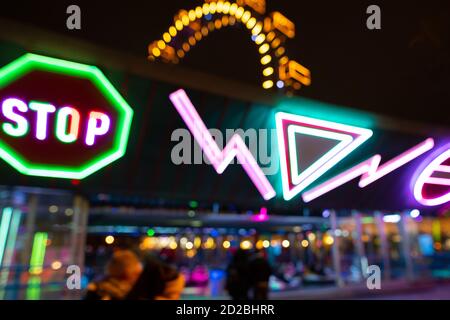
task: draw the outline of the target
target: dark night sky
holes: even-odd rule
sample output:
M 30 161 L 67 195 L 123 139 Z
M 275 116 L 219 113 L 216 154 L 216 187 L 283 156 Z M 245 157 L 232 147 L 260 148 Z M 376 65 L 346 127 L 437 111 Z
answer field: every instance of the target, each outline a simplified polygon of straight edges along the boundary
M 288 55 L 308 67 L 312 71 L 313 82 L 311 86 L 300 90 L 299 95 L 337 104 L 369 110 L 402 118 L 449 125 L 450 93 L 450 1 L 421 1 L 419 5 L 411 1 L 339 1 L 267 0 L 268 12 L 278 10 L 296 23 L 297 36 L 287 42 Z M 172 18 L 178 9 L 195 7 L 200 1 L 130 1 L 26 1 L 2 3 L 0 15 L 40 26 L 55 31 L 80 38 L 145 57 L 148 43 L 158 38 L 172 22 Z M 201 42 L 185 59 L 182 64 L 191 68 L 259 85 L 259 67 L 257 51 L 246 32 L 229 29 L 223 29 Z M 69 4 L 79 4 L 82 10 L 82 31 L 68 31 L 65 26 L 66 17 L 65 10 Z M 369 4 L 379 4 L 382 12 L 382 30 L 371 31 L 366 28 L 366 9 Z

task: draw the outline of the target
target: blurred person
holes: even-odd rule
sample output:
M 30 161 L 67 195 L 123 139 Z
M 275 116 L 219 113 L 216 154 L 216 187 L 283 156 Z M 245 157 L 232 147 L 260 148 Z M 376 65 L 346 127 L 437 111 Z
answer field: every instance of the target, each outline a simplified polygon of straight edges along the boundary
M 179 300 L 184 287 L 185 283 L 185 277 L 173 267 L 163 262 L 156 257 L 152 257 L 147 259 L 144 269 L 133 287 L 125 299 L 134 300 Z
M 99 281 L 89 283 L 88 285 L 85 300 L 122 300 L 127 295 L 142 272 L 142 265 L 136 254 L 129 250 L 116 250 L 113 254 L 106 267 L 105 277 Z
M 256 251 L 249 264 L 250 274 L 250 281 L 251 285 L 252 297 L 255 300 L 268 300 L 269 282 L 269 278 L 273 272 L 271 267 L 269 263 L 261 250 Z
M 231 262 L 227 268 L 227 277 L 225 289 L 226 289 L 233 300 L 248 300 L 248 293 L 250 286 L 250 280 L 249 276 L 250 272 L 249 265 L 249 257 L 247 251 L 240 249 L 238 249 L 234 255 Z

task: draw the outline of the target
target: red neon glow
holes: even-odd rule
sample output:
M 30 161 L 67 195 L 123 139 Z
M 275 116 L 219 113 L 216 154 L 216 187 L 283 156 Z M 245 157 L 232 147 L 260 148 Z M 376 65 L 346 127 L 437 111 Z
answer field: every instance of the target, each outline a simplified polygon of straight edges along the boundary
M 415 199 L 421 204 L 427 206 L 435 206 L 443 204 L 450 201 L 450 192 L 449 188 L 450 184 L 450 178 L 432 176 L 435 175 L 448 174 L 450 171 L 450 149 L 447 149 L 426 166 L 424 170 L 420 174 L 415 182 L 413 191 Z
M 242 139 L 238 134 L 233 135 L 223 150 L 221 151 L 213 138 L 184 90 L 180 89 L 170 94 L 170 99 L 192 134 L 211 163 L 218 174 L 222 174 L 232 160 L 236 157 L 258 190 L 265 200 L 273 198 L 276 194 L 273 188 Z
M 359 186 L 363 188 L 382 177 L 404 165 L 426 152 L 432 149 L 434 145 L 434 140 L 430 138 L 410 149 L 380 166 L 381 159 L 381 155 L 376 155 L 368 159 L 323 183 L 309 190 L 302 195 L 304 201 L 309 202 L 354 179 L 360 176 Z

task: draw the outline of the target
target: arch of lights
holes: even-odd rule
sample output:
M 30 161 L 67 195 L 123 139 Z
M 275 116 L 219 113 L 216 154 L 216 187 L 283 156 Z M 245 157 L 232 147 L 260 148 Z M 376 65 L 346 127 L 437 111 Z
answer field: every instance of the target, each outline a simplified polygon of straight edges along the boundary
M 251 34 L 252 41 L 257 45 L 262 69 L 262 88 L 267 89 L 276 87 L 287 90 L 297 90 L 304 86 L 311 85 L 311 75 L 308 69 L 296 61 L 291 59 L 287 56 L 284 44 L 287 39 L 295 37 L 295 24 L 279 12 L 272 12 L 266 15 L 266 7 L 265 0 L 254 0 L 218 1 L 206 0 L 203 4 L 189 10 L 180 10 L 174 17 L 173 23 L 162 35 L 161 39 L 153 41 L 148 47 L 149 61 L 161 61 L 175 64 L 185 57 L 188 52 L 203 39 L 216 30 L 238 24 L 244 25 Z

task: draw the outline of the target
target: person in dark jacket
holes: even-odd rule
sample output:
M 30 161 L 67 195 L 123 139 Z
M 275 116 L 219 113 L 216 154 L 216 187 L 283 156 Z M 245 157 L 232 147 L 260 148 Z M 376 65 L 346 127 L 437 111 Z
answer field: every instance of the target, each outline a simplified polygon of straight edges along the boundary
M 250 287 L 249 276 L 249 256 L 246 250 L 238 249 L 235 253 L 233 257 L 231 262 L 227 268 L 227 272 L 226 289 L 233 300 L 248 300 L 248 292 Z
M 257 251 L 254 255 L 249 264 L 250 271 L 250 277 L 252 296 L 253 300 L 268 300 L 269 283 L 269 279 L 272 273 L 272 269 L 268 261 L 264 256 L 262 251 Z
M 126 298 L 130 300 L 176 300 L 180 298 L 185 283 L 184 276 L 178 272 L 175 268 L 163 262 L 155 257 L 149 257 L 140 276 Z

